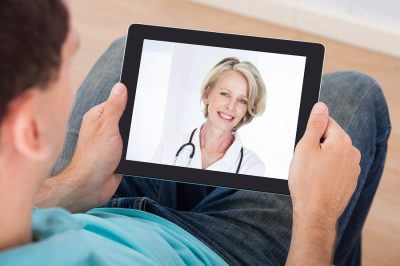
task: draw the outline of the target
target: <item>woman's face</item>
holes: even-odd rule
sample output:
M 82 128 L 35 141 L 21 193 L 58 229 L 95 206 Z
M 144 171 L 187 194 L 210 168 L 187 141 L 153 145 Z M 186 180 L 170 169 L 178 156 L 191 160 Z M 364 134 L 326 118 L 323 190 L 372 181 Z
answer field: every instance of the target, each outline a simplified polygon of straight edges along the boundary
M 230 71 L 223 74 L 219 79 L 215 86 L 211 90 L 210 94 L 204 99 L 205 104 L 208 104 L 208 119 L 214 127 L 226 131 L 231 131 L 239 123 L 246 113 L 248 101 L 248 87 L 247 80 L 239 73 L 235 71 Z

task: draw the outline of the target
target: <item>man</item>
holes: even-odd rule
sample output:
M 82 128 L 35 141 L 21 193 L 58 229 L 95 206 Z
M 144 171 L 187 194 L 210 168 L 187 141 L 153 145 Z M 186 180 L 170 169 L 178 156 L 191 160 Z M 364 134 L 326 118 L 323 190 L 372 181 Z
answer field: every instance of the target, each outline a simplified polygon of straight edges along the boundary
M 68 3 L 60 0 L 4 0 L 0 12 L 0 167 L 0 208 L 1 212 L 0 263 L 8 265 L 108 264 L 113 265 L 245 264 L 266 265 L 282 264 L 297 265 L 359 264 L 361 230 L 382 172 L 390 127 L 386 104 L 379 86 L 367 76 L 352 72 L 327 75 L 323 79 L 321 97 L 331 108 L 332 116 L 343 126 L 344 130 L 329 116 L 327 106 L 322 103 L 316 104 L 310 116 L 306 132 L 296 148 L 289 175 L 291 198 L 274 194 L 164 182 L 134 177 L 120 177 L 113 174 L 121 155 L 122 143 L 117 124 L 125 107 L 128 92 L 124 85 L 117 83 L 110 92 L 110 84 L 117 81 L 123 50 L 123 40 L 116 41 L 94 67 L 79 91 L 70 122 L 66 144 L 54 171 L 63 170 L 52 178 L 45 179 L 61 150 L 73 95 L 70 80 L 70 64 L 78 45 L 77 36 L 68 12 Z M 113 208 L 101 208 L 74 215 L 59 208 L 33 209 L 35 205 L 41 207 L 61 206 L 73 212 L 83 212 L 103 204 Z

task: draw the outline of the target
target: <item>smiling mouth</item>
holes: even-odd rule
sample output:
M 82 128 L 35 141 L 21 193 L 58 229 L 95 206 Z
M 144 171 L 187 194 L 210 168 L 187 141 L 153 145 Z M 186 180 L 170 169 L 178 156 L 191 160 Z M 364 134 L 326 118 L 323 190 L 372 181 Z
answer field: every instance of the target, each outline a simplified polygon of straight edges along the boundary
M 229 122 L 233 120 L 235 118 L 232 116 L 230 116 L 224 113 L 220 112 L 218 112 L 219 117 L 223 119 L 224 120 L 229 121 Z

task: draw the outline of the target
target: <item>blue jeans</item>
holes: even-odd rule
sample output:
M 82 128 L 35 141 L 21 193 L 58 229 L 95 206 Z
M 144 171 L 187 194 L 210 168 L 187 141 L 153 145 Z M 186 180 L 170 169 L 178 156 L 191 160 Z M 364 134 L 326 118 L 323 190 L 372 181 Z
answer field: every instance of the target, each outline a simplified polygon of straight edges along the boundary
M 291 197 L 275 194 L 162 181 L 129 176 L 124 176 L 121 184 L 114 196 L 106 205 L 110 207 L 120 207 L 140 209 L 163 217 L 180 226 L 201 240 L 230 264 L 235 265 L 282 265 L 286 261 L 291 238 L 292 214 Z M 360 265 L 361 247 L 361 231 L 379 182 L 383 170 L 387 147 L 387 141 L 390 131 L 390 122 L 386 103 L 379 85 L 371 78 L 363 74 L 355 72 L 341 72 L 323 75 L 320 99 L 329 106 L 331 116 L 343 127 L 362 154 L 360 175 L 357 188 L 338 223 L 337 241 L 333 262 L 338 265 Z M 70 121 L 66 143 L 60 158 L 53 169 L 53 174 L 59 173 L 68 163 L 74 152 L 83 114 L 93 106 L 107 99 L 111 88 L 119 79 L 125 41 L 121 39 L 114 42 L 95 65 L 79 89 Z

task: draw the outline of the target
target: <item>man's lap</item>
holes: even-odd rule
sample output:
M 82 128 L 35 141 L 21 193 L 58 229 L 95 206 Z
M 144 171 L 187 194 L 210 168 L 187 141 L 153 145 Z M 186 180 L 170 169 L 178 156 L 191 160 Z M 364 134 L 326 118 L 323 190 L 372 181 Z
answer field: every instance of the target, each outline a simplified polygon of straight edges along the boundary
M 230 264 L 239 265 L 272 265 L 281 264 L 286 260 L 291 234 L 292 215 L 290 197 L 284 195 L 223 188 L 216 188 L 207 193 L 202 190 L 207 187 L 201 186 L 187 185 L 193 194 L 198 189 L 199 193 L 205 196 L 190 210 L 181 210 L 168 206 L 169 198 L 164 206 L 163 196 L 155 196 L 160 202 L 148 197 L 117 197 L 108 202 L 107 207 L 125 207 L 138 209 L 156 214 L 173 222 L 200 239 L 209 246 Z M 185 200 L 176 196 L 176 182 L 164 182 L 161 194 L 170 192 L 175 201 Z M 138 178 L 133 186 L 142 186 L 139 184 L 150 180 Z M 132 184 L 125 183 L 121 186 Z
M 108 204 L 113 206 L 137 208 L 157 214 L 174 222 L 202 240 L 231 264 L 283 264 L 286 258 L 290 242 L 291 232 L 292 214 L 290 197 L 267 193 L 200 186 L 135 177 L 125 177 L 114 198 Z M 357 249 L 360 241 L 360 232 L 381 174 L 386 148 L 386 143 L 389 127 L 386 105 L 379 86 L 367 76 L 354 72 L 343 72 L 325 75 L 322 80 L 321 99 L 329 106 L 331 116 L 342 126 L 352 139 L 354 144 L 362 152 L 361 173 L 358 186 L 349 205 L 339 223 L 338 242 L 336 263 L 340 264 Z M 96 64 L 80 88 L 70 122 L 66 144 L 60 159 L 53 172 L 59 171 L 69 162 L 74 150 L 83 114 L 93 106 L 107 99 L 111 87 L 118 81 L 125 42 L 121 39 L 115 42 Z

